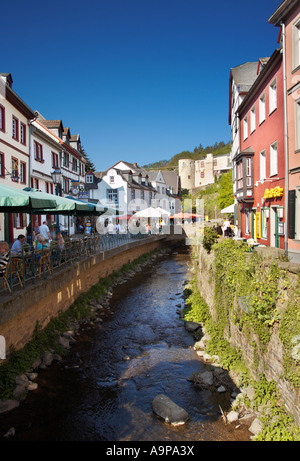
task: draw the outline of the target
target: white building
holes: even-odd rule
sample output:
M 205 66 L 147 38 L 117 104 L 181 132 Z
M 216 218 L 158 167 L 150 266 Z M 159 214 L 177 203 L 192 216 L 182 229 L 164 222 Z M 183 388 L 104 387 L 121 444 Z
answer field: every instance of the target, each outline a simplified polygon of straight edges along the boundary
M 79 151 L 80 147 L 80 139 L 79 135 L 71 136 L 69 128 L 64 128 L 61 120 L 47 120 L 36 110 L 36 120 L 32 121 L 31 138 L 31 168 L 30 172 L 31 176 L 31 187 L 47 193 L 56 194 L 64 196 L 77 196 L 79 188 L 84 186 L 85 178 L 85 168 L 86 160 Z M 69 220 L 67 216 L 59 216 L 59 222 L 61 230 L 69 230 L 74 233 L 75 217 Z M 57 167 L 61 170 L 62 176 L 62 183 L 57 186 L 53 184 L 51 173 Z M 48 215 L 47 218 L 48 223 L 54 227 L 57 219 L 55 215 Z M 40 225 L 46 216 L 34 216 L 34 226 Z
M 119 210 L 119 215 L 131 215 L 138 211 L 151 206 L 158 206 L 168 210 L 172 215 L 178 208 L 175 200 L 179 201 L 177 197 L 170 192 L 170 187 L 166 182 L 161 171 L 155 171 L 148 172 L 136 164 L 120 161 L 114 165 L 104 173 L 96 173 L 88 172 L 86 175 L 86 188 L 88 192 L 88 200 Z
M 30 121 L 36 117 L 34 113 L 12 88 L 13 79 L 10 73 L 0 73 L 0 183 L 19 189 L 23 189 L 30 184 L 29 178 L 30 172 L 29 166 L 30 152 L 30 133 L 29 129 Z M 19 234 L 26 234 L 27 218 L 26 214 L 20 213 L 0 213 L 0 240 L 5 240 L 12 243 Z

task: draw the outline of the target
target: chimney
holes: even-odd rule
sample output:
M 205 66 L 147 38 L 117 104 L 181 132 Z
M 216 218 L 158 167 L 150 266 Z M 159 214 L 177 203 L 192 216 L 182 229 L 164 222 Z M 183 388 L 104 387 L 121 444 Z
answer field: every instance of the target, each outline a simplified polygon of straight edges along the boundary
M 136 167 L 138 166 L 137 163 L 133 163 L 134 167 L 138 168 Z

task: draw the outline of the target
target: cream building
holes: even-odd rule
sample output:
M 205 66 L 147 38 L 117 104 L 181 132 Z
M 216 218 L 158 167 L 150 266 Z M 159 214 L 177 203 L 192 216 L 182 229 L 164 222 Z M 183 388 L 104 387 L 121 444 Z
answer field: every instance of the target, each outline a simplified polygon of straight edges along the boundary
M 214 183 L 216 177 L 217 179 L 220 175 L 227 172 L 232 169 L 232 165 L 229 152 L 228 154 L 215 156 L 210 153 L 204 158 L 200 160 L 185 159 L 179 160 L 179 173 L 182 189 L 186 189 L 190 190 L 210 184 Z

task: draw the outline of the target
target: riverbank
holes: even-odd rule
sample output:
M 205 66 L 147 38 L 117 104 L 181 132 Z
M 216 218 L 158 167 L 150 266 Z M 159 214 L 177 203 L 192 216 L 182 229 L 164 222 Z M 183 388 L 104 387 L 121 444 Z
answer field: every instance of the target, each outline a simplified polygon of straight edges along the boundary
M 80 319 L 80 328 L 76 327 L 78 319 L 66 329 L 60 330 L 58 336 L 65 345 L 71 340 L 62 361 L 57 361 L 57 349 L 47 350 L 49 362 L 53 357 L 52 366 L 47 365 L 34 371 L 38 373 L 36 380 L 38 387 L 34 392 L 27 392 L 27 397 L 15 411 L 0 415 L 0 432 L 13 440 L 122 440 L 249 440 L 249 433 L 240 426 L 236 429 L 222 423 L 219 403 L 225 411 L 228 407 L 228 392 L 215 394 L 207 390 L 195 387 L 189 378 L 204 368 L 203 362 L 194 349 L 194 343 L 191 333 L 186 330 L 183 322 L 176 313 L 179 306 L 184 307 L 183 291 L 187 281 L 185 256 L 175 255 L 171 257 L 159 253 L 148 258 L 148 264 L 141 263 L 134 268 L 128 268 L 126 277 L 118 276 L 114 281 L 107 284 L 105 294 L 98 287 L 88 298 L 92 318 Z M 168 394 L 177 403 L 188 410 L 191 418 L 183 428 L 171 428 L 152 414 L 151 403 L 153 398 L 160 393 Z
M 254 422 L 253 440 L 296 441 L 300 439 L 300 431 L 290 413 L 297 415 L 298 408 L 291 405 L 297 398 L 299 379 L 298 357 L 292 348 L 293 342 L 299 333 L 299 271 L 287 262 L 276 259 L 264 258 L 262 254 L 249 252 L 248 246 L 228 240 L 217 243 L 209 253 L 201 247 L 194 252 L 194 279 L 187 296 L 187 304 L 184 314 L 184 318 L 204 326 L 206 333 L 202 342 L 200 351 L 210 364 L 213 356 L 218 356 L 220 365 L 233 375 L 236 383 L 242 391 L 232 402 L 233 413 L 223 416 L 236 419 L 238 424 L 245 416 Z

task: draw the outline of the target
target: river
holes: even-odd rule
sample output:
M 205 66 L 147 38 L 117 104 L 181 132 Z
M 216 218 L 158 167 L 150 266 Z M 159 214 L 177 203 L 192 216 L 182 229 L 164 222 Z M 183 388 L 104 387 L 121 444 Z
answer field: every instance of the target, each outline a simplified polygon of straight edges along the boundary
M 68 441 L 247 441 L 250 435 L 246 428 L 225 425 L 221 418 L 219 405 L 228 410 L 230 395 L 218 394 L 197 388 L 189 379 L 192 374 L 206 367 L 193 349 L 194 340 L 177 314 L 178 306 L 185 304 L 182 296 L 185 282 L 189 279 L 191 273 L 188 266 L 189 256 L 181 252 L 160 258 L 129 281 L 115 288 L 111 301 L 112 314 L 99 326 L 84 330 L 76 339 L 76 343 L 64 361 L 39 372 L 37 390 L 31 392 L 18 408 L 5 415 L 0 415 L 0 431 L 1 436 L 11 427 L 15 428 L 14 440 L 47 441 L 51 440 Z M 189 413 L 190 419 L 185 425 L 174 427 L 158 418 L 152 411 L 152 401 L 157 394 L 165 394 Z

